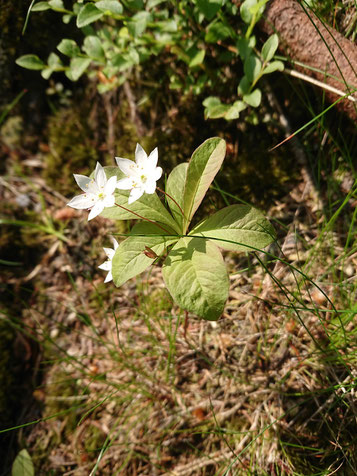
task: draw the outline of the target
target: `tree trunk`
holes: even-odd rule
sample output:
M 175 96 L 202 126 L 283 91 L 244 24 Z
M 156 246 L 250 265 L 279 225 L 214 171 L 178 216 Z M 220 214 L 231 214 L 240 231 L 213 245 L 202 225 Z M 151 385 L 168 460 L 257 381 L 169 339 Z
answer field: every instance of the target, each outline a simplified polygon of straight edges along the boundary
M 303 63 L 309 67 L 318 69 L 321 73 L 294 64 L 294 69 L 301 71 L 307 75 L 330 86 L 350 95 L 355 100 L 343 99 L 336 106 L 343 111 L 353 120 L 357 120 L 357 46 L 334 29 L 323 24 L 311 10 L 294 0 L 269 0 L 264 15 L 264 19 L 259 26 L 268 34 L 278 32 L 280 39 L 279 49 L 293 60 Z M 336 101 L 340 96 L 330 91 L 326 91 L 327 98 L 332 102 Z

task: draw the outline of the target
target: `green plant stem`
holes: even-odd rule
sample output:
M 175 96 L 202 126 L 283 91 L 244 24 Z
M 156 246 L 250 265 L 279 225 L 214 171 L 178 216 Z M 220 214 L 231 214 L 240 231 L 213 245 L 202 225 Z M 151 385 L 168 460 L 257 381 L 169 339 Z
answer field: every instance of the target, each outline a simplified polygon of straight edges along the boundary
M 132 213 L 139 218 L 149 222 L 155 225 L 164 231 L 169 234 L 171 234 L 172 233 L 156 222 L 147 218 L 144 217 L 129 209 L 123 206 L 116 203 L 115 204 L 116 206 L 123 209 L 128 212 Z
M 184 219 L 185 217 L 184 213 L 182 209 L 175 199 L 173 197 L 163 190 L 161 188 L 157 187 L 157 191 L 158 190 L 172 200 L 176 205 L 179 209 L 183 217 Z

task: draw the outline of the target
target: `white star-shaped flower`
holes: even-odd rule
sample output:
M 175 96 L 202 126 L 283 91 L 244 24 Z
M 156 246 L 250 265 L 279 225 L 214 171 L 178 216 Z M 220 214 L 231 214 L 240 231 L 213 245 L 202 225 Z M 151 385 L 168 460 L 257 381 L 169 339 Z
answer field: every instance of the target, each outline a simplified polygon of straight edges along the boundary
M 88 216 L 88 221 L 99 215 L 105 207 L 109 207 L 114 206 L 115 202 L 114 192 L 116 188 L 117 178 L 114 176 L 107 179 L 103 167 L 97 162 L 93 180 L 90 178 L 83 175 L 75 174 L 73 175 L 78 185 L 85 193 L 74 197 L 67 205 L 76 209 L 91 209 L 91 210 Z
M 112 260 L 116 251 L 119 246 L 118 242 L 112 237 L 110 237 L 112 242 L 114 246 L 114 249 L 108 248 L 103 248 L 108 258 L 109 259 L 102 264 L 97 268 L 107 271 L 108 271 L 108 273 L 104 281 L 104 283 L 110 282 L 113 279 L 112 274 Z
M 156 188 L 156 181 L 159 180 L 163 172 L 161 167 L 157 167 L 158 157 L 158 150 L 156 147 L 148 156 L 142 147 L 138 143 L 135 152 L 135 162 L 124 158 L 116 157 L 116 161 L 119 168 L 126 176 L 126 177 L 117 181 L 117 188 L 124 190 L 131 190 L 128 202 L 130 204 L 139 199 L 144 193 L 153 194 Z

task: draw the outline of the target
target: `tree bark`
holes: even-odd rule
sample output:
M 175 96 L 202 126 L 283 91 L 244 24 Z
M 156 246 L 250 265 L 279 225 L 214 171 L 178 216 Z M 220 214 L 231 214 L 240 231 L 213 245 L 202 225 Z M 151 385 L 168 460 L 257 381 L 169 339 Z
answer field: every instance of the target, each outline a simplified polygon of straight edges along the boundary
M 269 35 L 275 32 L 279 34 L 280 42 L 279 47 L 280 51 L 289 56 L 292 60 L 304 63 L 308 68 L 304 68 L 295 64 L 295 69 L 349 95 L 356 100 L 343 99 L 337 104 L 338 108 L 343 111 L 353 120 L 357 120 L 357 45 L 347 39 L 337 31 L 321 22 L 311 10 L 301 5 L 298 1 L 290 0 L 269 0 L 264 15 L 264 19 L 260 24 L 261 28 Z M 341 96 L 330 91 L 326 91 L 326 95 L 329 101 L 334 102 Z M 309 68 L 315 68 L 322 72 L 313 71 Z

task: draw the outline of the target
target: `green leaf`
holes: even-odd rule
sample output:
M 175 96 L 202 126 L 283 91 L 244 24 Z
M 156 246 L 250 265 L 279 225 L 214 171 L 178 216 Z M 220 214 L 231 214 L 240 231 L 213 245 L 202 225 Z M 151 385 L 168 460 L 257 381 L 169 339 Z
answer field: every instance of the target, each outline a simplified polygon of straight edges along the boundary
M 144 8 L 144 4 L 143 0 L 123 0 L 124 5 L 129 9 L 132 10 L 141 10 Z
M 226 120 L 230 120 L 237 119 L 239 116 L 240 112 L 242 112 L 245 108 L 246 110 L 246 104 L 242 101 L 235 101 L 229 108 L 224 117 Z
M 62 65 L 61 61 L 58 55 L 52 52 L 49 56 L 48 59 L 48 66 L 49 66 L 54 69 L 57 67 Z
M 185 232 L 193 216 L 203 199 L 210 185 L 221 166 L 225 157 L 226 145 L 224 140 L 218 137 L 214 137 L 207 140 L 195 150 L 189 162 L 184 191 L 184 228 Z
M 184 237 L 179 240 L 170 252 L 164 263 L 162 271 L 165 283 L 170 293 L 177 304 L 182 308 L 208 320 L 217 320 L 223 312 L 225 303 L 228 297 L 229 285 L 229 281 L 226 268 L 221 254 L 217 247 L 212 243 L 203 239 L 197 238 Z
M 233 251 L 249 251 L 263 248 L 275 240 L 275 232 L 273 227 L 260 211 L 248 205 L 242 205 L 238 204 L 229 206 L 219 211 L 196 226 L 190 233 L 190 235 L 206 237 L 214 239 L 214 243 L 222 248 Z M 221 239 L 232 241 L 235 243 L 220 241 Z
M 190 68 L 191 67 L 192 68 L 201 64 L 202 64 L 205 56 L 205 50 L 201 49 L 202 50 L 196 50 L 195 54 L 192 57 L 188 64 Z
M 259 76 L 261 71 L 262 65 L 261 61 L 254 55 L 249 55 L 244 62 L 244 72 L 247 78 L 251 83 L 256 80 Z
M 179 226 L 164 206 L 156 193 L 152 194 L 144 194 L 141 198 L 129 205 L 128 203 L 128 199 L 130 191 L 121 190 L 117 190 L 115 194 L 117 204 L 128 209 L 126 210 L 117 206 L 105 208 L 101 214 L 101 216 L 116 220 L 125 220 L 138 218 L 135 213 L 140 215 L 143 217 L 168 226 L 180 234 L 181 230 Z M 124 176 L 118 167 L 104 167 L 108 179 L 115 174 L 118 178 L 123 178 Z
M 245 0 L 241 5 L 240 10 L 240 14 L 242 19 L 246 24 L 250 24 L 254 19 L 254 25 L 258 21 L 264 10 L 265 4 L 268 0 L 263 1 L 259 2 L 256 0 Z
M 32 70 L 41 70 L 45 68 L 45 65 L 43 61 L 36 55 L 31 54 L 27 54 L 20 57 L 15 61 L 17 65 L 18 65 L 24 68 Z
M 284 65 L 282 61 L 278 61 L 278 60 L 270 63 L 263 69 L 262 74 L 268 74 L 272 73 L 276 71 L 283 71 L 284 69 Z
M 146 28 L 147 24 L 149 21 L 151 16 L 149 12 L 143 11 L 136 13 L 132 18 L 127 24 L 128 29 L 131 35 L 135 37 L 139 37 L 142 35 Z
M 104 60 L 105 58 L 104 51 L 100 40 L 97 36 L 93 36 L 91 35 L 84 38 L 83 49 L 87 55 L 91 58 L 99 60 Z
M 276 34 L 272 34 L 264 44 L 261 52 L 263 60 L 267 62 L 271 60 L 273 57 L 278 47 L 279 42 L 278 35 Z
M 182 210 L 184 205 L 183 202 L 184 195 L 183 194 L 186 179 L 188 164 L 187 162 L 178 165 L 173 169 L 168 177 L 166 184 L 166 193 L 172 197 L 178 204 Z M 182 229 L 183 225 L 183 217 L 182 213 L 177 205 L 167 196 L 167 202 L 176 221 Z
M 74 41 L 70 39 L 64 39 L 58 44 L 57 48 L 61 53 L 69 57 L 73 57 L 77 56 L 80 52 L 80 50 L 75 41 Z
M 223 40 L 231 35 L 231 31 L 230 28 L 221 22 L 216 20 L 215 20 L 208 26 L 207 31 L 205 37 L 205 41 L 209 43 L 215 43 L 220 40 Z
M 31 457 L 26 449 L 22 449 L 17 455 L 13 463 L 12 467 L 11 476 L 34 476 L 35 474 L 34 466 Z
M 238 94 L 239 95 L 244 96 L 242 95 L 248 94 L 250 89 L 251 83 L 246 76 L 243 76 L 243 77 L 240 82 L 237 90 Z
M 70 79 L 74 81 L 78 80 L 79 78 L 85 71 L 90 64 L 92 59 L 88 58 L 86 58 L 76 57 L 71 59 L 70 64 L 70 73 L 71 77 Z
M 101 0 L 97 2 L 96 2 L 95 6 L 99 9 L 105 13 L 110 13 L 116 15 L 121 15 L 123 12 L 123 7 L 119 1 L 113 0 Z
M 196 0 L 197 7 L 203 14 L 207 20 L 212 20 L 221 7 L 223 2 L 223 0 Z
M 87 4 L 83 5 L 79 11 L 77 18 L 77 22 L 76 23 L 78 28 L 81 28 L 94 22 L 101 18 L 104 14 L 103 11 L 99 10 L 93 3 L 85 3 Z
M 167 247 L 174 243 L 179 239 L 171 236 L 165 236 L 165 232 L 153 224 L 142 222 L 135 225 L 131 232 L 134 235 L 148 235 L 146 236 L 131 236 L 124 240 L 119 246 L 113 258 L 112 265 L 112 272 L 114 284 L 119 287 L 130 279 L 141 273 L 151 265 L 155 259 L 149 257 L 144 254 L 145 248 L 148 247 L 158 256 L 162 255 Z
M 209 108 L 216 106 L 221 104 L 221 102 L 219 98 L 217 97 L 209 96 L 204 100 L 202 104 L 206 107 Z
M 51 9 L 51 7 L 48 2 L 42 1 L 41 1 L 37 3 L 31 8 L 31 12 L 35 12 L 44 11 L 50 9 Z
M 64 8 L 65 8 L 62 0 L 51 0 L 48 2 L 52 9 L 57 10 L 64 10 Z
M 256 43 L 256 40 L 254 36 L 253 36 L 248 39 L 244 37 L 240 37 L 237 42 L 237 46 L 239 53 L 240 57 L 244 60 L 252 53 Z
M 243 96 L 243 100 L 249 105 L 253 107 L 257 107 L 260 105 L 262 96 L 261 92 L 259 89 L 255 89 L 254 91 L 248 94 L 244 95 Z
M 41 76 L 46 80 L 48 80 L 54 71 L 54 69 L 49 67 L 44 68 L 41 72 Z

